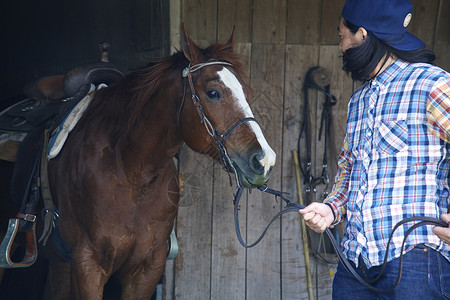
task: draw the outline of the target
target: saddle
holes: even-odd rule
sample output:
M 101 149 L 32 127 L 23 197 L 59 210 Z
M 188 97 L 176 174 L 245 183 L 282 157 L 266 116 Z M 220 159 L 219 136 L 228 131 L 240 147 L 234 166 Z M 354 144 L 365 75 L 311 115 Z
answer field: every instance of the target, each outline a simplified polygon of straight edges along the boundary
M 40 240 L 45 244 L 52 231 L 57 213 L 53 205 L 48 184 L 47 170 L 48 146 L 50 135 L 63 121 L 71 111 L 92 89 L 100 84 L 110 85 L 119 81 L 124 77 L 124 73 L 115 66 L 108 62 L 107 55 L 108 44 L 100 44 L 102 58 L 100 63 L 75 68 L 63 76 L 59 75 L 43 78 L 26 86 L 24 90 L 28 98 L 13 105 L 0 113 L 0 134 L 22 135 L 22 139 L 15 156 L 15 162 L 11 185 L 11 200 L 21 207 L 16 217 L 9 220 L 7 232 L 0 246 L 0 267 L 6 268 L 27 267 L 34 263 L 37 257 L 37 247 L 35 231 L 36 210 L 42 195 L 45 208 L 44 215 L 45 221 L 43 233 Z M 27 242 L 27 248 L 24 258 L 19 262 L 11 261 L 10 254 L 12 243 L 19 233 L 25 233 Z

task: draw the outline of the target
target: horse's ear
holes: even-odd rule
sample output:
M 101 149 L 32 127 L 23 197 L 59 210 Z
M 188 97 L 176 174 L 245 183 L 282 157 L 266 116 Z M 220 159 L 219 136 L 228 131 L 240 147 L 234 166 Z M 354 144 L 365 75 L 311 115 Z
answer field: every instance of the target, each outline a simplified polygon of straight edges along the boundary
M 203 55 L 201 54 L 200 49 L 189 37 L 186 31 L 184 23 L 182 25 L 182 40 L 181 42 L 182 50 L 186 58 L 193 64 L 200 62 Z
M 235 38 L 235 24 L 233 27 L 233 30 L 230 37 L 226 43 L 227 47 L 231 50 L 233 50 L 234 46 Z

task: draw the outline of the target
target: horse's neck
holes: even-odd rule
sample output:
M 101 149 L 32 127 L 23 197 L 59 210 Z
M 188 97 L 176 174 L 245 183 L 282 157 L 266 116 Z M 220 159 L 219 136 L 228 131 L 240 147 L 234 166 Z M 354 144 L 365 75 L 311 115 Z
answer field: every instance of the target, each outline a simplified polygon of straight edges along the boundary
M 175 89 L 166 88 L 148 101 L 142 109 L 141 116 L 137 119 L 133 129 L 129 132 L 121 152 L 125 162 L 137 162 L 140 164 L 147 162 L 153 164 L 153 168 L 159 168 L 173 158 L 183 143 L 177 121 L 177 114 L 181 101 L 181 97 Z

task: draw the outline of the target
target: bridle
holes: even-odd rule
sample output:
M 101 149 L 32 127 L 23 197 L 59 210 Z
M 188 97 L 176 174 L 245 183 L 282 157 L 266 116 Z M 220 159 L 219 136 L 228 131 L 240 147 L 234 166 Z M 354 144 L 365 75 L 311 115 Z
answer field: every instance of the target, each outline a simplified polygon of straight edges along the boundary
M 358 281 L 370 290 L 380 293 L 387 293 L 393 291 L 398 285 L 401 279 L 402 274 L 403 252 L 404 246 L 406 239 L 411 232 L 419 227 L 427 225 L 433 225 L 445 227 L 449 227 L 449 224 L 439 219 L 431 217 L 421 217 L 417 216 L 402 220 L 394 226 L 389 238 L 383 263 L 380 272 L 377 277 L 369 280 L 363 279 L 354 269 L 344 255 L 338 243 L 329 228 L 325 230 L 334 248 L 339 259 L 348 272 L 354 276 Z M 227 139 L 235 129 L 247 122 L 251 121 L 258 122 L 252 117 L 247 117 L 238 121 L 229 129 L 223 134 L 215 128 L 205 114 L 203 107 L 199 98 L 196 93 L 191 73 L 208 66 L 214 65 L 233 66 L 229 62 L 212 61 L 187 67 L 183 70 L 182 77 L 187 78 L 190 87 L 193 103 L 207 132 L 214 140 L 220 153 L 220 161 L 225 170 L 229 173 L 232 171 L 235 174 L 237 187 L 234 196 L 234 209 L 235 229 L 237 237 L 242 246 L 246 248 L 250 248 L 256 246 L 263 238 L 271 224 L 280 216 L 288 212 L 297 212 L 306 207 L 300 204 L 292 202 L 281 192 L 270 188 L 266 186 L 261 186 L 257 187 L 260 191 L 271 194 L 282 199 L 286 204 L 286 208 L 275 215 L 266 226 L 262 233 L 256 241 L 250 245 L 244 242 L 240 231 L 238 211 L 239 213 L 239 201 L 243 193 L 243 189 L 240 185 L 236 171 L 226 150 L 225 143 Z M 381 277 L 385 269 L 387 263 L 389 246 L 394 233 L 400 226 L 409 222 L 418 222 L 410 227 L 405 233 L 401 248 L 401 252 L 399 262 L 399 271 L 396 282 L 392 288 L 384 290 L 373 286 Z M 182 103 L 179 111 L 178 118 L 179 119 L 184 102 L 186 91 L 186 83 L 185 81 Z
M 325 185 L 323 196 L 324 200 L 326 197 L 329 183 L 327 151 L 328 143 L 330 132 L 331 108 L 337 103 L 337 99 L 330 91 L 330 87 L 329 85 L 322 87 L 313 80 L 313 73 L 322 67 L 316 66 L 309 69 L 306 74 L 303 88 L 305 99 L 304 98 L 303 119 L 297 143 L 297 153 L 299 162 L 303 161 L 301 157 L 300 145 L 303 134 L 305 135 L 306 159 L 305 166 L 299 164 L 300 169 L 305 179 L 304 183 L 306 184 L 306 193 L 316 192 L 316 186 L 321 184 Z M 325 95 L 325 102 L 323 103 L 323 107 L 318 136 L 319 142 L 321 139 L 322 130 L 324 130 L 324 149 L 322 161 L 322 171 L 319 177 L 313 174 L 312 167 L 312 128 L 309 103 L 309 89 L 313 89 Z
M 236 122 L 224 133 L 222 133 L 216 129 L 206 115 L 201 102 L 196 92 L 192 76 L 193 73 L 205 67 L 215 65 L 229 66 L 234 67 L 231 63 L 220 61 L 208 61 L 210 62 L 201 63 L 186 67 L 182 73 L 182 77 L 186 78 L 190 88 L 192 101 L 200 117 L 201 121 L 204 125 L 207 132 L 214 140 L 219 151 L 219 160 L 223 167 L 228 173 L 234 172 L 237 186 L 240 187 L 240 185 L 237 172 L 228 154 L 225 144 L 226 141 L 233 132 L 240 126 L 247 122 L 252 121 L 258 123 L 256 119 L 252 117 L 246 117 Z M 182 102 L 178 115 L 178 123 L 179 121 L 185 98 L 186 92 L 186 82 L 185 80 Z M 231 183 L 231 176 L 230 178 L 230 185 Z

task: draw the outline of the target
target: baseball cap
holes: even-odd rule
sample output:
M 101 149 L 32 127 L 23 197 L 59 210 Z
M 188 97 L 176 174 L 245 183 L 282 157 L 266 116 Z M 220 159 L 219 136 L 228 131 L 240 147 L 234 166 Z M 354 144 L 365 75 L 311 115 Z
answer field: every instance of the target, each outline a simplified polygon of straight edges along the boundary
M 419 39 L 406 31 L 412 16 L 412 10 L 413 6 L 409 0 L 348 0 L 345 4 L 342 11 L 342 18 L 357 26 L 362 27 L 371 32 L 390 46 L 399 50 L 407 51 L 416 50 L 424 47 L 424 43 Z

